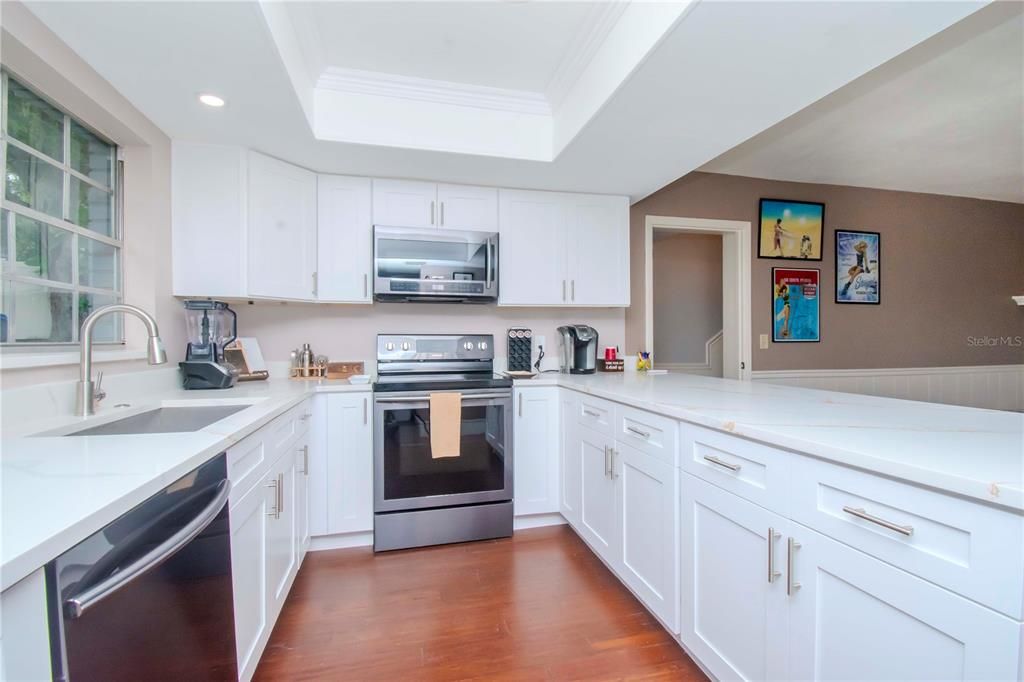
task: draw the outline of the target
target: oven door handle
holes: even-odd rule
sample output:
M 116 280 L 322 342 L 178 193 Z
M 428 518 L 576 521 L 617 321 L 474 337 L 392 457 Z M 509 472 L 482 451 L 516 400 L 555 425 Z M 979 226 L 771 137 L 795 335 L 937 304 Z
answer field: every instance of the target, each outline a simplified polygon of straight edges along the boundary
M 385 398 L 379 398 L 376 400 L 377 404 L 413 402 L 427 402 L 430 398 L 429 394 L 421 396 L 400 396 Z M 462 394 L 462 400 L 467 401 L 485 399 L 511 399 L 511 393 L 495 393 L 493 394 Z

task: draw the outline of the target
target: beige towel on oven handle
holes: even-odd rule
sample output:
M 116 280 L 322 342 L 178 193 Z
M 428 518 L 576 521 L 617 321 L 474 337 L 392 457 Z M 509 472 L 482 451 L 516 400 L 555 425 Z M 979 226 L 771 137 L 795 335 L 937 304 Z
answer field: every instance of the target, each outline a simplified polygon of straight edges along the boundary
M 460 449 L 461 437 L 461 393 L 435 393 L 430 393 L 430 416 L 429 414 L 431 455 L 432 459 L 459 457 L 461 453 Z

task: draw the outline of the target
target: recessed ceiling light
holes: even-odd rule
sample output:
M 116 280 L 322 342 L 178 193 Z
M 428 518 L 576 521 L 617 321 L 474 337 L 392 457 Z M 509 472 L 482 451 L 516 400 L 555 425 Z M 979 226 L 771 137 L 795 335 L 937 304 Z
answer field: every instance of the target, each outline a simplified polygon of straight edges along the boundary
M 199 101 L 204 104 L 211 107 L 223 107 L 225 104 L 225 100 L 215 95 L 209 94 L 199 94 Z

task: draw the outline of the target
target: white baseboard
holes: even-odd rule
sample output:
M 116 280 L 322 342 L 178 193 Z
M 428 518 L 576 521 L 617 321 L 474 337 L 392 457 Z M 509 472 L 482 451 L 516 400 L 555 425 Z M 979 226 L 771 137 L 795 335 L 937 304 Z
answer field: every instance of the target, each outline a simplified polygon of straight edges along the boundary
M 373 546 L 373 531 L 311 537 L 308 551 L 318 551 Z M 523 530 L 533 528 L 566 524 L 566 519 L 559 513 L 548 513 L 514 517 L 514 530 Z
M 984 365 L 949 367 L 813 370 L 792 370 L 752 371 L 752 380 L 802 387 L 990 409 L 1009 410 L 1024 410 L 1024 365 Z
M 567 522 L 561 514 L 557 513 L 538 514 L 514 517 L 514 530 L 523 530 L 527 529 L 548 526 L 563 525 Z

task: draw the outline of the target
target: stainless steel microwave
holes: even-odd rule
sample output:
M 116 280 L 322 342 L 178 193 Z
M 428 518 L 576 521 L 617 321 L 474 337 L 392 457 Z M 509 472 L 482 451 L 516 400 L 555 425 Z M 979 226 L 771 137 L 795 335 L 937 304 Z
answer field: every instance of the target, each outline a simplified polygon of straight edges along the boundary
M 498 296 L 498 235 L 494 233 L 454 230 L 406 228 L 376 225 L 374 229 L 374 299 L 380 301 L 432 302 L 494 302 Z

